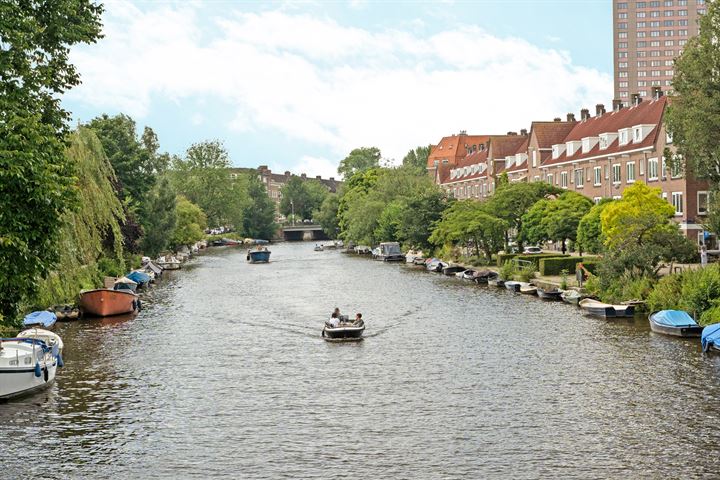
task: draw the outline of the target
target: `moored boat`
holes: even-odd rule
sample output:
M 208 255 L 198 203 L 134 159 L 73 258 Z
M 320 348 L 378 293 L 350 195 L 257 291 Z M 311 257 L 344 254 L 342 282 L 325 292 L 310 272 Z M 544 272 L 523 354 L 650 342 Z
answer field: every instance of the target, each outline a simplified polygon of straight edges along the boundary
M 475 272 L 473 280 L 479 284 L 488 284 L 490 280 L 495 280 L 498 278 L 498 274 L 496 272 L 489 270 L 481 270 Z
M 62 366 L 61 358 L 64 346 L 63 342 L 60 336 L 51 331 L 39 328 L 31 328 L 22 331 L 17 334 L 16 338 L 29 338 L 43 341 L 49 347 L 56 350 L 54 353 L 60 362 L 60 366 Z
M 29 394 L 47 387 L 53 383 L 57 368 L 61 360 L 59 356 L 59 347 L 55 349 L 39 339 L 33 338 L 17 338 L 0 338 L 0 399 L 4 400 L 18 396 Z M 57 349 L 57 353 L 52 352 Z
M 505 281 L 504 285 L 506 289 L 517 293 L 520 292 L 521 284 L 521 282 L 513 281 Z
M 581 293 L 576 290 L 565 290 L 560 294 L 561 298 L 564 302 L 569 304 L 578 305 L 581 300 L 585 298 Z
M 499 276 L 494 277 L 496 278 L 492 278 L 488 279 L 488 282 L 487 282 L 489 286 L 493 286 L 501 288 L 504 288 L 506 283 L 504 279 L 499 278 Z
M 545 300 L 562 301 L 561 295 L 564 292 L 556 288 L 552 289 L 544 289 L 538 286 L 537 291 L 538 297 Z
M 442 269 L 442 273 L 445 275 L 449 276 L 453 276 L 459 272 L 465 271 L 465 267 L 454 265 L 448 265 Z
M 261 246 L 258 246 L 247 251 L 247 260 L 251 263 L 268 263 L 269 261 L 271 252 L 265 247 Z
M 701 343 L 703 352 L 714 351 L 720 351 L 720 323 L 710 325 L 706 326 L 702 331 L 701 336 Z
M 687 312 L 678 310 L 664 310 L 651 313 L 648 318 L 650 324 L 651 330 L 657 333 L 683 337 L 700 337 L 702 333 L 703 329 Z
M 105 289 L 96 289 L 94 290 L 81 292 L 79 304 L 82 311 L 86 314 L 103 317 L 128 313 L 131 313 L 141 308 L 140 300 L 136 294 L 128 291 Z
M 537 287 L 529 283 L 524 283 L 523 281 L 520 286 L 520 293 L 528 295 L 536 295 L 537 293 Z
M 473 280 L 476 273 L 477 272 L 473 269 L 466 269 L 455 274 L 455 276 L 461 279 L 468 280 Z
M 323 251 L 323 246 L 321 245 L 315 245 L 314 250 L 314 251 L 319 252 L 319 251 Z
M 23 321 L 23 325 L 27 327 L 38 326 L 48 328 L 55 324 L 57 318 L 56 313 L 45 310 L 43 311 L 36 311 L 26 315 Z
M 181 269 L 181 263 L 178 259 L 173 256 L 160 256 L 155 263 L 155 264 L 164 270 L 177 270 Z
M 152 279 L 152 278 L 149 274 L 139 270 L 135 270 L 125 275 L 125 277 L 135 282 L 139 287 L 148 285 Z
M 401 252 L 400 246 L 398 242 L 381 242 L 378 248 L 380 250 L 374 250 L 374 254 L 376 258 L 385 262 L 403 261 L 405 258 Z
M 58 321 L 63 321 L 78 320 L 80 312 L 78 308 L 74 306 L 70 305 L 56 305 L 47 309 L 48 311 L 54 313 L 56 316 Z
M 423 257 L 415 257 L 413 261 L 413 265 L 420 266 L 425 266 L 426 264 L 426 259 Z
M 448 266 L 448 264 L 438 259 L 432 259 L 426 263 L 426 267 L 428 271 L 437 272 L 435 273 L 440 273 L 442 272 L 444 268 Z
M 635 307 L 631 305 L 616 305 L 608 304 L 592 299 L 584 299 L 579 302 L 579 306 L 588 314 L 606 318 L 614 318 L 633 317 L 634 313 Z
M 136 292 L 138 285 L 136 282 L 126 277 L 120 277 L 114 281 L 113 288 L 114 290 Z
M 357 341 L 362 340 L 362 336 L 365 329 L 364 321 L 360 320 L 359 322 L 341 322 L 336 328 L 326 323 L 322 331 L 322 337 L 327 341 Z

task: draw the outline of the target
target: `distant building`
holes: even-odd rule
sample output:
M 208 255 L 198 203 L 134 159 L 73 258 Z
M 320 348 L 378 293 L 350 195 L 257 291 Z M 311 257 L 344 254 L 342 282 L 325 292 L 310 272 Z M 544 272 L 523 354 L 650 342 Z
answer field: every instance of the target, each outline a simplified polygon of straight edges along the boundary
M 269 197 L 274 201 L 279 208 L 282 197 L 281 189 L 289 180 L 294 175 L 287 171 L 282 174 L 273 173 L 266 165 L 260 165 L 257 169 L 247 168 L 230 168 L 230 174 L 233 178 L 241 173 L 250 174 L 257 174 L 265 186 Z M 337 180 L 333 177 L 329 177 L 329 179 L 324 179 L 320 176 L 308 177 L 304 172 L 298 176 L 303 180 L 314 180 L 319 182 L 325 186 L 329 192 L 335 193 L 342 183 L 341 181 Z
M 665 92 L 672 92 L 673 69 L 674 59 L 680 55 L 689 38 L 698 34 L 698 20 L 706 10 L 706 0 L 659 0 L 649 1 L 613 0 L 614 87 L 615 99 L 622 101 L 625 106 L 629 105 L 633 94 L 637 94 L 642 98 L 651 97 L 651 87 L 659 87 Z

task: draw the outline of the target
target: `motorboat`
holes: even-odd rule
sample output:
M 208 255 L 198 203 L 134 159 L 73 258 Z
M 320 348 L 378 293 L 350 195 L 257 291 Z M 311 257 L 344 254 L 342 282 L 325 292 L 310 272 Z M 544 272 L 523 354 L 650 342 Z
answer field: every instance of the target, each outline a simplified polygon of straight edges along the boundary
M 550 289 L 544 289 L 538 286 L 537 291 L 538 297 L 544 300 L 562 301 L 561 294 L 562 296 L 563 291 L 556 288 Z
M 701 340 L 702 348 L 703 352 L 716 351 L 720 351 L 720 323 L 716 323 L 705 327 L 702 331 L 701 336 Z
M 54 313 L 58 321 L 65 321 L 76 320 L 80 317 L 80 312 L 78 308 L 74 306 L 70 305 L 56 305 L 47 309 L 48 311 Z
M 323 246 L 321 245 L 315 245 L 314 250 L 314 251 L 319 252 L 323 251 Z
M 256 247 L 249 249 L 247 255 L 247 261 L 253 264 L 258 263 L 269 263 L 270 256 L 271 252 L 266 247 L 262 246 L 256 246 Z
M 126 277 L 120 277 L 114 281 L 113 290 L 125 291 L 136 292 L 138 285 L 136 282 Z
M 155 279 L 156 278 L 162 275 L 162 273 L 163 269 L 152 261 L 148 261 L 148 262 L 144 264 L 144 267 L 146 272 L 154 274 Z
M 443 269 L 448 266 L 448 264 L 438 259 L 432 259 L 431 261 L 427 263 L 427 267 L 426 265 L 427 270 L 438 273 L 442 273 Z
M 595 300 L 586 298 L 580 301 L 579 305 L 585 313 L 596 316 L 607 318 L 614 318 L 633 317 L 636 308 L 632 305 L 616 305 L 608 304 Z
M 181 263 L 176 257 L 172 256 L 160 256 L 155 263 L 155 264 L 164 270 L 177 270 L 181 269 Z
M 420 266 L 425 266 L 426 264 L 426 259 L 423 257 L 415 257 L 413 261 L 413 265 Z
M 700 337 L 702 333 L 703 329 L 687 312 L 678 310 L 661 310 L 663 311 L 653 312 L 648 316 L 651 329 L 653 332 L 682 337 Z
M 125 275 L 125 277 L 133 281 L 140 287 L 148 285 L 152 279 L 151 275 L 147 273 L 140 270 L 135 270 Z
M 585 298 L 581 293 L 576 290 L 563 290 L 560 296 L 564 302 L 569 304 L 578 305 L 581 300 Z
M 0 338 L 0 399 L 4 400 L 15 397 L 32 393 L 50 386 L 55 380 L 56 371 L 62 360 L 60 356 L 58 344 L 52 347 L 41 340 L 36 338 L 16 338 Z
M 497 280 L 499 275 L 495 272 L 490 270 L 481 270 L 475 272 L 473 279 L 476 283 L 481 284 L 488 284 L 492 280 Z
M 452 276 L 459 272 L 465 271 L 465 267 L 454 265 L 448 265 L 442 269 L 442 273 L 448 276 Z
M 415 263 L 416 259 L 423 259 L 423 252 L 410 249 L 405 255 L 406 263 Z
M 515 281 L 506 281 L 504 284 L 505 288 L 508 290 L 518 293 L 520 292 L 521 284 L 521 282 Z
M 100 317 L 131 313 L 141 309 L 141 303 L 136 293 L 128 291 L 107 289 L 96 289 L 93 290 L 81 292 L 79 304 L 81 311 L 87 314 Z
M 358 245 L 360 246 L 355 246 L 353 249 L 356 254 L 361 255 L 366 255 L 371 253 L 371 249 L 369 246 L 363 245 Z
M 520 289 L 520 293 L 528 295 L 537 295 L 537 287 L 529 283 L 521 282 Z
M 499 278 L 499 276 L 494 277 L 496 278 L 489 278 L 487 282 L 488 286 L 493 286 L 501 288 L 504 288 L 506 283 L 504 279 Z
M 17 334 L 16 338 L 29 338 L 43 341 L 48 347 L 54 348 L 57 344 L 57 349 L 56 356 L 62 357 L 62 355 L 64 344 L 60 336 L 55 333 L 48 330 L 34 327 L 34 328 L 27 329 L 22 331 Z M 60 366 L 62 366 L 61 362 Z
M 23 325 L 26 327 L 30 327 L 34 326 L 48 328 L 55 324 L 57 318 L 56 313 L 45 310 L 43 311 L 36 311 L 26 315 L 23 321 Z
M 465 269 L 455 274 L 456 277 L 465 280 L 473 280 L 476 272 L 474 269 Z
M 320 246 L 324 249 L 336 249 L 337 247 L 337 245 L 333 242 L 329 242 L 331 243 L 325 243 Z
M 376 259 L 386 262 L 402 261 L 405 260 L 405 256 L 403 256 L 401 252 L 400 245 L 398 242 L 381 242 L 378 248 L 372 251 Z
M 365 329 L 364 321 L 359 319 L 359 322 L 340 322 L 336 328 L 326 323 L 322 331 L 322 337 L 327 341 L 357 341 L 362 340 L 362 336 Z

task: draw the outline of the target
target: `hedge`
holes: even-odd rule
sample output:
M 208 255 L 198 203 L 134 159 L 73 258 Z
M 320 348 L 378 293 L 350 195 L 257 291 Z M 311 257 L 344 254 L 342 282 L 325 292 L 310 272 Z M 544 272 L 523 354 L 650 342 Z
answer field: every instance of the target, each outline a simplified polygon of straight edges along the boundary
M 575 273 L 577 263 L 583 263 L 583 265 L 590 273 L 594 273 L 596 265 L 598 261 L 597 257 L 557 257 L 553 258 L 544 258 L 539 261 L 539 269 L 540 275 L 546 276 L 559 275 L 562 270 L 567 270 L 570 275 Z
M 529 254 L 525 255 L 521 254 L 498 254 L 498 266 L 502 266 L 506 262 L 511 260 L 515 260 L 528 261 L 534 263 L 537 270 L 539 264 L 539 260 L 543 258 L 553 258 L 566 257 L 569 255 L 564 255 L 560 253 L 543 253 L 541 254 Z
M 505 253 L 501 254 L 497 254 L 497 266 L 501 266 L 507 261 L 511 260 L 517 256 L 518 256 L 518 254 L 508 253 Z

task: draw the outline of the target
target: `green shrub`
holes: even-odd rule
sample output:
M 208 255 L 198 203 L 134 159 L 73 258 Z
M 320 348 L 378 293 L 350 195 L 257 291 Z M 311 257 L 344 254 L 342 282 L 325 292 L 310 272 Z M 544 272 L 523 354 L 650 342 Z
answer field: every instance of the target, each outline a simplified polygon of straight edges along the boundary
M 563 269 L 560 273 L 561 278 L 560 289 L 565 290 L 568 288 L 568 283 L 567 283 L 569 270 Z
M 525 282 L 529 282 L 535 278 L 535 273 L 536 271 L 534 265 L 523 265 L 519 270 L 517 275 L 521 281 Z
M 541 275 L 558 275 L 562 270 L 566 270 L 569 272 L 575 272 L 577 263 L 585 262 L 587 260 L 591 262 L 596 259 L 593 257 L 588 257 L 587 259 L 584 257 L 549 257 L 547 258 L 541 258 L 539 261 L 538 269 Z
M 516 271 L 516 267 L 512 261 L 506 261 L 500 268 L 499 275 L 501 279 L 508 280 L 512 280 L 514 276 Z
M 717 305 L 717 300 L 720 299 L 720 268 L 716 265 L 712 265 L 705 268 L 697 270 L 685 272 L 680 275 L 682 284 L 681 294 L 682 304 L 688 313 L 700 316 Z
M 505 253 L 501 254 L 497 254 L 497 266 L 501 267 L 508 261 L 518 256 L 518 254 L 508 253 Z
M 682 287 L 682 275 L 669 275 L 660 279 L 655 286 L 653 290 L 647 297 L 647 306 L 650 311 L 655 311 L 673 309 L 681 309 Z
M 597 259 L 589 260 L 584 260 L 583 262 L 583 266 L 589 273 L 593 275 L 597 275 L 597 269 L 602 259 L 598 258 Z
M 631 300 L 644 300 L 649 296 L 653 289 L 654 285 L 654 280 L 645 276 L 635 277 L 630 274 L 626 273 L 619 277 L 610 281 L 599 294 L 601 300 L 608 303 L 618 303 Z
M 716 323 L 720 323 L 720 306 L 715 305 L 701 314 L 697 321 L 701 326 L 705 326 L 710 325 Z

